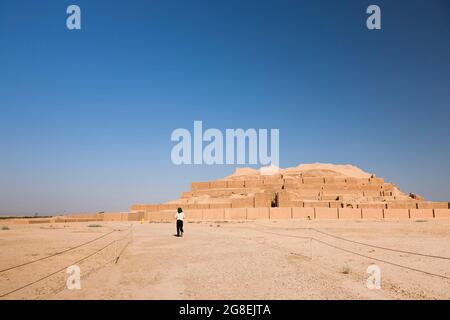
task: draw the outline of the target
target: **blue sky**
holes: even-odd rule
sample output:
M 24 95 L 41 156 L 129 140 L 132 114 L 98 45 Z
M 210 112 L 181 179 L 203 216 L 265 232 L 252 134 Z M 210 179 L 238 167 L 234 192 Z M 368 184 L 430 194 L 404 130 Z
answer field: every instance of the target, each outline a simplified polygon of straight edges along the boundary
M 126 210 L 131 203 L 161 202 L 173 199 L 188 189 L 190 182 L 219 178 L 234 171 L 234 166 L 175 166 L 170 159 L 172 131 L 177 128 L 192 129 L 194 120 L 202 120 L 205 128 L 280 128 L 280 163 L 282 167 L 312 162 L 351 163 L 396 183 L 404 192 L 415 192 L 433 200 L 450 201 L 450 3 L 446 1 L 258 1 L 254 0 L 154 1 L 45 1 L 0 0 L 0 214 L 46 214 L 111 210 Z M 66 27 L 66 9 L 71 3 L 81 6 L 82 30 L 70 32 Z M 370 31 L 366 28 L 366 7 L 371 4 L 380 5 L 382 17 L 382 30 Z

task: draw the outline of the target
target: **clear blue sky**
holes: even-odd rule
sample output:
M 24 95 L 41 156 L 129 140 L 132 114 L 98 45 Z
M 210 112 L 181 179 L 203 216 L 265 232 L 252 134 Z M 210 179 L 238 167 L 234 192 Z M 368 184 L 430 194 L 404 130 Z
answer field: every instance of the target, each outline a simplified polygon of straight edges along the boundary
M 95 0 L 51 1 L 0 0 L 0 214 L 60 213 L 126 209 L 132 203 L 169 201 L 188 189 L 190 182 L 219 178 L 234 171 L 234 166 L 174 166 L 170 159 L 170 133 L 177 128 L 192 128 L 194 120 L 202 120 L 206 128 L 280 128 L 280 163 L 282 167 L 312 162 L 351 163 L 396 183 L 404 192 L 416 192 L 432 200 L 450 201 L 450 2 L 446 0 L 422 1 L 260 1 L 256 0 L 104 1 Z M 82 9 L 82 31 L 69 31 L 66 27 L 66 7 L 77 3 Z M 369 31 L 366 27 L 366 7 L 371 4 L 380 5 L 382 13 L 382 31 Z

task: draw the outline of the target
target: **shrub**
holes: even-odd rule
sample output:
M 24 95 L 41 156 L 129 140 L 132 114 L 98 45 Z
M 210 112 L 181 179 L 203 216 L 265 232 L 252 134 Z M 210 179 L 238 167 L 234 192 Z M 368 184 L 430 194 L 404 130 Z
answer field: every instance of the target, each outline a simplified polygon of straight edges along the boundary
M 89 227 L 103 227 L 99 224 L 91 224 L 89 225 L 87 226 Z

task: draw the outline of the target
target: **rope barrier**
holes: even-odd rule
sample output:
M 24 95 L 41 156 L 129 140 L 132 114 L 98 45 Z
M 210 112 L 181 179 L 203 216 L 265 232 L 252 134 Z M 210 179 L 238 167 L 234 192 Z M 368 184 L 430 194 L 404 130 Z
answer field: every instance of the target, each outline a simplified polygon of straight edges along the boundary
M 1 273 L 14 269 L 21 267 L 40 261 L 59 255 L 79 248 L 83 246 L 91 243 L 107 236 L 112 233 L 117 231 L 118 230 L 114 230 L 94 239 L 81 244 L 64 250 L 47 256 L 43 257 L 24 263 L 4 269 L 0 270 L 0 274 Z
M 313 241 L 315 241 L 336 249 L 359 256 L 384 263 L 398 267 L 425 274 L 432 276 L 439 277 L 445 279 L 450 280 L 450 277 L 438 274 L 437 274 L 422 270 L 399 264 L 389 261 L 369 256 L 343 248 L 337 246 L 315 238 L 313 237 L 308 237 L 282 234 L 268 231 L 258 230 L 253 228 L 249 228 L 259 232 L 273 234 L 281 236 L 299 238 L 304 239 L 309 238 Z
M 331 234 L 324 231 L 313 228 L 308 227 L 306 228 L 296 228 L 296 230 L 311 230 L 325 235 L 331 237 L 341 240 L 353 243 L 370 247 L 383 250 L 401 253 L 409 254 L 413 255 L 426 257 L 446 260 L 450 260 L 450 257 L 441 256 L 437 255 L 433 255 L 422 253 L 403 250 L 385 247 L 370 244 L 353 240 L 348 239 L 343 237 Z
M 6 293 L 0 295 L 1 298 L 21 290 L 37 283 L 65 270 L 72 265 L 80 263 L 109 247 L 113 242 L 116 246 L 118 241 L 121 241 L 127 237 L 132 235 L 132 225 L 128 229 L 122 230 L 114 230 L 99 237 L 76 246 L 47 256 L 15 266 L 0 270 L 0 273 L 47 259 L 78 248 L 103 238 L 112 233 L 118 231 L 130 230 L 130 232 L 125 236 L 117 240 L 113 240 L 106 245 L 94 252 L 82 258 L 67 266 L 38 279 Z M 254 228 L 248 228 L 259 232 L 271 234 L 280 236 L 304 239 L 308 239 L 339 250 L 365 258 L 413 271 L 440 278 L 450 280 L 450 277 L 399 264 L 394 262 L 366 255 L 347 249 L 340 247 L 314 237 L 292 235 L 290 234 L 285 234 L 263 230 L 259 230 Z M 389 248 L 373 245 L 348 239 L 338 236 L 313 228 L 300 228 L 311 230 L 330 237 L 345 241 L 378 249 L 427 257 L 450 260 L 450 258 L 436 255 L 432 255 Z M 129 241 L 122 249 L 115 259 L 115 263 L 117 263 L 121 255 L 129 243 Z
M 21 290 L 25 288 L 35 284 L 43 280 L 47 279 L 56 274 L 65 270 L 69 267 L 73 265 L 75 265 L 82 262 L 98 253 L 102 251 L 112 244 L 118 242 L 116 241 L 121 241 L 132 234 L 132 227 L 129 228 L 124 230 L 130 230 L 130 232 L 125 236 L 117 240 L 114 240 L 110 242 L 106 245 L 94 252 L 58 270 L 36 280 L 26 284 L 20 287 L 0 295 L 0 299 L 6 296 Z M 113 230 L 111 233 L 118 230 Z M 124 249 L 120 252 L 120 254 L 122 253 Z M 116 261 L 119 260 L 117 256 Z
M 117 258 L 116 258 L 114 263 L 117 264 L 118 261 L 124 250 L 125 250 L 129 243 L 131 243 L 133 240 L 133 233 L 132 224 L 129 229 L 130 229 L 130 234 L 129 232 L 130 238 L 130 239 L 128 243 L 124 246 L 117 256 Z
M 311 230 L 315 231 L 322 234 L 338 239 L 349 242 L 374 248 L 390 251 L 395 252 L 409 254 L 413 255 L 439 259 L 450 260 L 450 257 L 439 256 L 437 255 L 432 255 L 421 253 L 415 252 L 396 249 L 379 246 L 369 244 L 348 239 L 338 236 L 330 234 L 320 230 L 314 229 L 316 228 L 311 228 Z

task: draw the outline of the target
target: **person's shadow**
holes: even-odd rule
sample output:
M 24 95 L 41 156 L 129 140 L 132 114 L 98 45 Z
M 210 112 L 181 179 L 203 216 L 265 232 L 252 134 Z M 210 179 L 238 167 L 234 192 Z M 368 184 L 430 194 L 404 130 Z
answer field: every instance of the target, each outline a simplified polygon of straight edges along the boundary
M 181 237 L 179 235 L 175 234 L 172 235 L 175 237 Z

